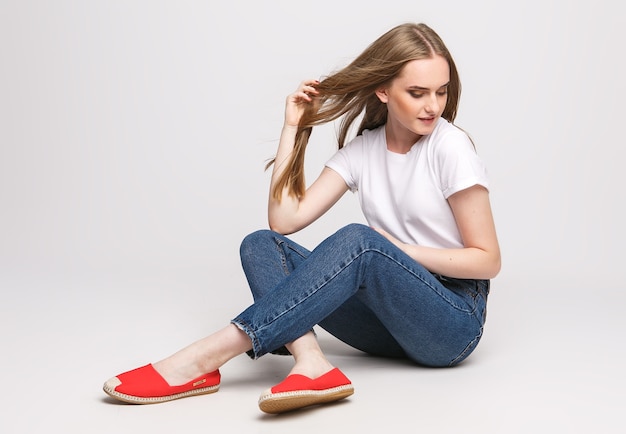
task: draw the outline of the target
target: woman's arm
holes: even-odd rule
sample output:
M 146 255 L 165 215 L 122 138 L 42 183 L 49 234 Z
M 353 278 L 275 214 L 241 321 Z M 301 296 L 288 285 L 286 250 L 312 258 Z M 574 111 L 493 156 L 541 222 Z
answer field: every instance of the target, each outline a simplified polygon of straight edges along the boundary
M 307 226 L 317 219 L 332 207 L 348 189 L 347 185 L 341 176 L 332 169 L 324 168 L 318 178 L 308 187 L 304 196 L 300 198 L 294 198 L 283 194 L 283 200 L 279 203 L 270 197 L 268 211 L 269 226 L 272 230 L 285 235 L 293 233 Z
M 283 234 L 288 234 L 298 231 L 313 222 L 331 208 L 348 189 L 343 179 L 333 170 L 325 168 L 314 182 L 306 190 L 305 195 L 298 197 L 289 194 L 285 187 L 279 200 L 272 196 L 272 192 L 277 181 L 283 173 L 286 163 L 291 157 L 293 151 L 298 124 L 306 106 L 315 102 L 311 96 L 318 94 L 313 85 L 319 83 L 315 80 L 309 80 L 301 83 L 296 91 L 287 97 L 285 112 L 285 119 L 276 156 L 274 162 L 270 186 L 270 192 L 268 204 L 268 218 L 270 229 Z
M 495 277 L 501 269 L 501 256 L 489 199 L 489 193 L 484 187 L 476 185 L 458 192 L 449 197 L 448 201 L 452 209 L 464 244 L 464 248 L 454 249 L 440 249 L 402 243 L 383 230 L 375 229 L 389 239 L 406 253 L 432 272 L 451 277 L 473 279 L 490 279 Z

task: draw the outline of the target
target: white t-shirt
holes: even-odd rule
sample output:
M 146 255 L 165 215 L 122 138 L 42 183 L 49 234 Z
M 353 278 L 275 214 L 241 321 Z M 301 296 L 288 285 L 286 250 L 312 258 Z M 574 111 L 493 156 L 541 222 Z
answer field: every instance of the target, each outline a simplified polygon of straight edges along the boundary
M 462 240 L 447 198 L 457 192 L 478 184 L 488 188 L 486 168 L 476 152 L 467 134 L 441 117 L 431 134 L 420 138 L 406 154 L 393 153 L 387 149 L 384 125 L 371 131 L 366 130 L 337 152 L 326 164 L 343 178 L 351 191 L 358 193 L 362 210 L 369 225 L 384 229 L 403 242 L 433 247 L 448 248 L 463 247 Z

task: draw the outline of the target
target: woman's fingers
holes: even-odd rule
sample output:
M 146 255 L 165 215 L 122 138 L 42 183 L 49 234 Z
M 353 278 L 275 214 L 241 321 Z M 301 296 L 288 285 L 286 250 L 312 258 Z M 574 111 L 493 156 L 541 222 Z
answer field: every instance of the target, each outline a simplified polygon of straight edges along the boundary
M 313 102 L 313 97 L 319 93 L 315 87 L 320 82 L 317 80 L 310 80 L 312 79 L 301 82 L 296 91 L 287 97 L 287 104 L 285 116 L 286 118 L 286 122 L 291 125 L 297 125 L 303 113 L 305 104 Z
M 317 88 L 316 90 L 315 85 L 319 84 L 319 81 L 315 80 L 306 80 L 301 83 L 298 90 L 302 93 L 307 96 L 310 101 L 310 95 L 317 95 L 318 93 Z

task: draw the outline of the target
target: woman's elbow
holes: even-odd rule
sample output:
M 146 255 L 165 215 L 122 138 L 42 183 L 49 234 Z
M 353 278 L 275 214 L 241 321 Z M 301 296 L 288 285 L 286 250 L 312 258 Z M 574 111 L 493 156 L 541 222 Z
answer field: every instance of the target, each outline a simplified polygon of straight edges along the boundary
M 491 258 L 491 259 L 485 268 L 486 279 L 492 279 L 496 277 L 499 273 L 501 270 L 501 258 L 499 254 L 498 254 Z
M 297 229 L 290 225 L 285 223 L 284 221 L 276 221 L 276 219 L 272 219 L 270 218 L 268 222 L 270 230 L 271 230 L 282 235 L 288 235 L 293 233 L 297 231 Z

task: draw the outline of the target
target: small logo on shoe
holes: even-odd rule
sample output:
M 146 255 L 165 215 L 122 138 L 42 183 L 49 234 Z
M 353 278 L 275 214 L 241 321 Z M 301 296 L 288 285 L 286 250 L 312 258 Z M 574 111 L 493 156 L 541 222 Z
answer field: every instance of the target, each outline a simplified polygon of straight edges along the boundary
M 197 381 L 193 383 L 193 387 L 195 387 L 204 383 L 208 380 L 205 379 L 204 379 Z

